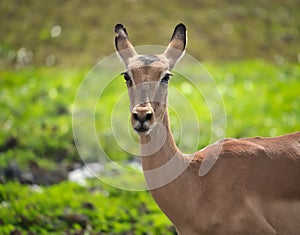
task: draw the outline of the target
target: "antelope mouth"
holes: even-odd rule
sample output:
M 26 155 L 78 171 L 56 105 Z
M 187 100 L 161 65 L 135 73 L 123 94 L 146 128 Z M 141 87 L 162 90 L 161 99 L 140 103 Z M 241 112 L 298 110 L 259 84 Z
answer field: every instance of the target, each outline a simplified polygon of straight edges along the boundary
M 147 128 L 136 128 L 134 129 L 135 131 L 140 133 L 141 132 L 145 132 L 150 130 Z
M 138 135 L 147 135 L 151 132 L 155 125 L 155 123 L 151 125 L 147 124 L 149 123 L 145 123 L 142 125 L 140 124 L 133 126 L 133 128 Z
M 134 129 L 137 133 L 141 135 L 145 135 L 150 134 L 148 133 L 152 130 L 150 128 L 146 128 L 142 127 L 140 128 L 134 128 Z

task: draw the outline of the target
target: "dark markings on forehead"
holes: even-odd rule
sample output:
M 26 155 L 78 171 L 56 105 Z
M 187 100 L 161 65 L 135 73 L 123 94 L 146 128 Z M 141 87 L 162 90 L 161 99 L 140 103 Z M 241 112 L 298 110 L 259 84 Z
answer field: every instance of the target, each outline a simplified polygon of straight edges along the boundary
M 153 55 L 143 55 L 139 57 L 138 60 L 142 62 L 143 62 L 144 65 L 147 66 L 156 61 L 159 61 L 159 58 L 157 56 Z

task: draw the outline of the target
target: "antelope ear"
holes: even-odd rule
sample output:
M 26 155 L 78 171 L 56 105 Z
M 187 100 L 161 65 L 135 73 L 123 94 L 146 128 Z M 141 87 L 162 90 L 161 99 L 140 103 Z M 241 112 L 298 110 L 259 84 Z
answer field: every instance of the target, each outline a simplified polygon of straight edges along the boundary
M 183 56 L 185 50 L 187 39 L 186 28 L 184 24 L 180 23 L 175 28 L 169 44 L 167 48 L 164 53 L 164 54 L 169 60 L 169 68 L 172 69 L 180 58 Z
M 130 58 L 137 54 L 135 50 L 130 42 L 128 38 L 128 33 L 127 35 L 126 28 L 121 24 L 117 24 L 115 27 L 115 31 L 118 35 L 115 38 L 115 46 L 118 53 L 127 67 L 128 63 L 128 62 Z

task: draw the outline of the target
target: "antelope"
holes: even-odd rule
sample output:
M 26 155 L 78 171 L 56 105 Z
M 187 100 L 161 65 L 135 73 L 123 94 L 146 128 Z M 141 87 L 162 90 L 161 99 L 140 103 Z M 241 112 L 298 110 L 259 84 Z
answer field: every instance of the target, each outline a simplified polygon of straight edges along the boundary
M 293 133 L 273 138 L 264 138 L 260 137 L 239 139 L 227 138 L 210 145 L 199 151 L 189 155 L 183 154 L 177 147 L 171 132 L 167 107 L 168 82 L 171 75 L 171 71 L 185 52 L 186 42 L 186 27 L 183 23 L 176 25 L 169 44 L 163 53 L 159 55 L 141 55 L 137 53 L 129 40 L 127 32 L 123 25 L 119 24 L 115 25 L 115 45 L 117 53 L 124 64 L 126 69 L 123 74 L 126 81 L 130 103 L 131 123 L 133 128 L 139 136 L 140 151 L 142 160 L 142 166 L 147 186 L 156 203 L 174 225 L 178 234 L 183 235 L 206 234 L 286 234 L 291 235 L 300 233 L 300 132 Z M 213 157 L 216 161 L 213 167 L 205 174 L 199 174 L 199 169 L 206 159 Z

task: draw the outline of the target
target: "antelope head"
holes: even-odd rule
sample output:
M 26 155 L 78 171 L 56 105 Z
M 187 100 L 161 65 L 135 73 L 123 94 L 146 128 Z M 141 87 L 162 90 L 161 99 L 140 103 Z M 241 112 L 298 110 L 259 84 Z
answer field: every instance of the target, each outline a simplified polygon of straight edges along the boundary
M 166 115 L 167 109 L 167 104 L 168 82 L 171 75 L 171 71 L 176 63 L 184 53 L 186 42 L 186 27 L 182 24 L 178 24 L 175 29 L 168 46 L 162 55 L 141 55 L 137 53 L 130 42 L 125 28 L 120 24 L 115 25 L 115 32 L 118 34 L 115 38 L 115 46 L 118 53 L 126 68 L 126 69 L 123 75 L 127 85 L 130 102 L 131 123 L 135 131 L 140 135 L 145 135 L 149 134 L 155 125 L 162 122 Z

